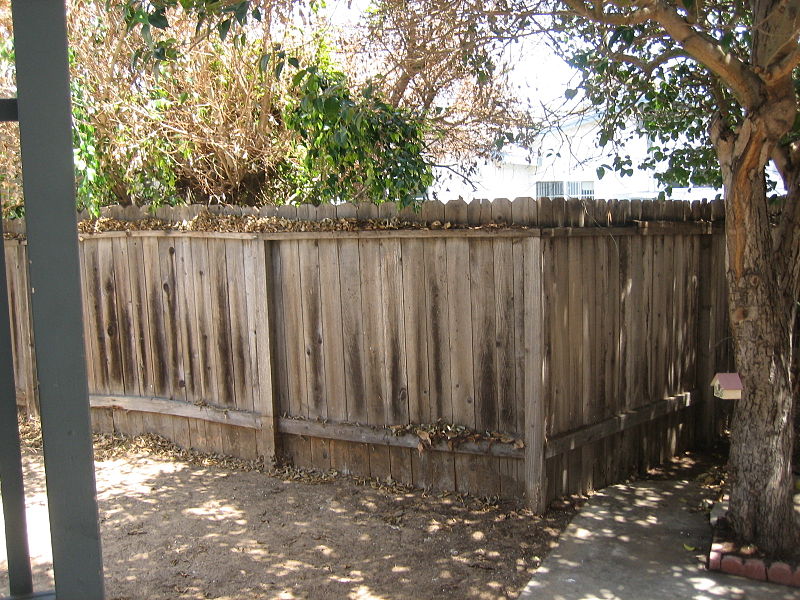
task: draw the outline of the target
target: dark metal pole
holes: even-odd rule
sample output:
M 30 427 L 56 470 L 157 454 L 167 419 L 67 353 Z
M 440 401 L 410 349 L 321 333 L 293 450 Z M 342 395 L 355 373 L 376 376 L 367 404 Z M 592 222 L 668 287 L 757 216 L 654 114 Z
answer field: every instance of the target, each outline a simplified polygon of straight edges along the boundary
M 65 6 L 62 0 L 11 0 L 15 45 L 17 91 L 30 271 L 32 310 L 53 555 L 54 575 L 58 600 L 102 600 L 104 596 L 102 564 L 94 474 L 83 331 L 77 236 Z
M 12 595 L 23 595 L 33 593 L 32 576 L 27 536 L 24 487 L 17 416 L 16 397 L 5 263 L 5 252 L 0 250 L 0 493 L 2 497 L 10 591 Z M 2 236 L 2 227 L 0 227 L 0 239 Z

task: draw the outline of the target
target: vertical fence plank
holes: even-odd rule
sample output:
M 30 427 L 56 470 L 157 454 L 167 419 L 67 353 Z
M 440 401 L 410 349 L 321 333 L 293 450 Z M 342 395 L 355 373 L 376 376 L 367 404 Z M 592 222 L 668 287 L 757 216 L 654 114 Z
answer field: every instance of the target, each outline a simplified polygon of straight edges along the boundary
M 402 247 L 404 328 L 405 338 L 409 408 L 409 420 L 413 423 L 431 422 L 432 418 L 429 387 L 428 361 L 428 310 L 426 296 L 425 278 L 419 274 L 424 261 L 423 241 L 419 239 L 406 239 L 401 241 Z
M 343 314 L 344 309 L 341 291 L 338 247 L 336 240 L 320 240 L 318 248 L 320 288 L 321 314 L 324 342 L 322 346 L 325 378 L 325 396 L 327 407 L 327 419 L 340 422 L 347 420 L 347 403 L 345 377 L 345 348 L 343 336 Z
M 386 393 L 384 398 L 386 413 L 386 423 L 391 425 L 409 423 L 409 405 L 406 360 L 406 349 L 404 335 L 405 323 L 403 289 L 404 283 L 400 240 L 382 240 L 380 244 L 381 262 L 381 278 L 382 300 L 381 304 L 383 316 L 385 347 Z
M 236 407 L 236 390 L 231 335 L 231 323 L 229 303 L 227 262 L 225 240 L 221 238 L 207 238 L 209 259 L 208 263 L 210 291 L 210 303 L 212 314 L 212 333 L 213 337 L 217 387 L 217 401 L 221 406 Z
M 171 375 L 169 371 L 169 364 L 170 356 L 168 350 L 164 321 L 164 310 L 162 302 L 163 293 L 158 237 L 142 237 L 142 247 L 146 296 L 146 302 L 148 306 L 149 328 L 144 334 L 149 337 L 151 353 L 151 366 L 154 370 L 154 395 L 166 398 L 172 398 Z M 173 424 L 169 417 L 151 413 L 142 413 L 143 424 L 147 432 L 157 434 L 169 439 L 173 436 Z
M 449 309 L 447 279 L 447 251 L 444 239 L 426 239 L 424 243 L 424 252 L 425 256 L 424 267 L 427 298 L 427 316 L 428 332 L 427 347 L 431 405 L 431 420 L 442 418 L 448 421 L 453 421 L 450 354 L 448 330 L 449 316 Z
M 164 397 L 170 397 L 168 365 L 168 357 L 166 353 L 166 343 L 163 320 L 161 276 L 157 237 L 143 237 L 142 242 L 143 266 L 145 289 L 145 301 L 148 307 L 149 327 L 143 334 L 150 337 L 151 363 L 149 367 L 153 369 L 153 395 Z
M 89 325 L 89 329 L 92 340 L 92 348 L 94 352 L 92 370 L 94 376 L 93 389 L 94 393 L 106 394 L 110 393 L 109 356 L 108 342 L 105 332 L 105 326 L 102 309 L 102 274 L 100 269 L 98 247 L 98 239 L 85 239 L 83 244 L 87 286 L 85 302 Z
M 472 330 L 472 352 L 474 371 L 474 397 L 475 427 L 479 430 L 495 430 L 498 426 L 498 387 L 497 347 L 498 343 L 496 314 L 499 299 L 495 294 L 494 250 L 492 240 L 472 240 L 469 246 L 469 266 L 472 296 L 470 301 Z M 512 311 L 508 316 L 514 316 Z
M 525 423 L 525 404 L 524 387 L 526 364 L 524 330 L 525 332 L 525 317 L 524 310 L 526 296 L 528 292 L 525 287 L 525 255 L 527 251 L 526 240 L 522 238 L 514 238 L 511 242 L 511 254 L 512 262 L 509 268 L 512 272 L 513 288 L 513 318 L 514 376 L 515 382 L 514 387 L 516 396 L 514 414 L 513 431 L 520 434 L 524 431 Z
M 183 343 L 182 347 L 185 376 L 187 401 L 199 404 L 205 402 L 208 397 L 206 390 L 206 373 L 207 339 L 204 341 L 199 315 L 203 301 L 198 295 L 196 288 L 197 269 L 195 260 L 198 243 L 205 245 L 205 240 L 194 238 L 186 238 L 176 242 L 178 261 L 177 270 L 180 281 L 178 292 L 181 299 L 179 310 Z M 206 432 L 205 422 L 199 419 L 188 419 L 190 446 L 203 451 L 209 450 Z
M 270 250 L 268 254 L 270 261 L 268 266 L 271 284 L 268 290 L 268 297 L 272 313 L 274 317 L 274 327 L 271 332 L 273 337 L 272 342 L 274 366 L 274 391 L 277 414 L 289 414 L 290 410 L 288 374 L 289 363 L 288 352 L 288 342 L 286 338 L 286 322 L 285 293 L 282 258 L 285 251 L 281 247 L 288 242 L 280 241 L 273 241 L 268 244 Z
M 228 307 L 227 315 L 230 325 L 230 330 L 232 359 L 231 361 L 234 380 L 235 405 L 239 410 L 254 411 L 253 383 L 254 373 L 252 366 L 250 336 L 249 314 L 246 295 L 246 281 L 249 274 L 245 271 L 244 258 L 244 241 L 235 239 L 226 239 L 224 243 L 226 263 L 226 284 L 228 295 Z
M 542 299 L 541 242 L 540 238 L 530 238 L 526 244 L 525 264 L 526 280 L 525 312 L 526 320 L 525 342 L 526 368 L 525 385 L 527 404 L 525 412 L 525 490 L 529 506 L 539 514 L 545 510 L 547 484 L 544 467 L 545 433 L 545 420 L 542 371 Z
M 225 238 L 220 240 L 220 248 L 224 255 L 225 279 L 219 282 L 225 286 L 227 294 L 227 306 L 221 314 L 223 321 L 227 319 L 230 350 L 230 373 L 233 379 L 233 405 L 239 410 L 254 411 L 253 381 L 254 373 L 252 367 L 248 309 L 245 294 L 245 282 L 247 276 L 244 265 L 244 241 L 235 239 Z M 227 426 L 224 430 L 223 446 L 228 454 L 249 459 L 256 458 L 256 434 L 254 430 L 237 427 Z M 220 301 L 222 296 L 219 292 Z
M 474 400 L 474 387 L 472 349 L 472 327 L 470 311 L 466 310 L 466 306 L 472 306 L 469 261 L 469 243 L 466 239 L 448 238 L 446 242 L 447 256 L 447 283 L 449 303 L 449 348 L 451 363 L 451 381 L 453 416 L 453 422 L 473 428 L 476 424 Z
M 276 457 L 276 412 L 274 387 L 271 330 L 275 325 L 274 316 L 270 311 L 269 296 L 274 283 L 270 269 L 272 245 L 257 239 L 245 243 L 244 252 L 246 292 L 252 371 L 254 378 L 253 395 L 254 409 L 260 416 L 261 430 L 256 432 L 256 455 L 263 457 L 267 464 Z
M 185 385 L 185 378 L 178 312 L 178 284 L 175 240 L 161 238 L 158 243 L 158 252 L 160 261 L 164 338 L 166 345 L 165 351 L 168 363 L 168 373 L 170 397 L 174 399 L 186 400 Z
M 108 368 L 108 385 L 110 393 L 119 394 L 125 394 L 122 356 L 116 300 L 116 275 L 114 267 L 113 244 L 111 239 L 102 239 L 97 241 L 98 261 L 100 282 L 99 299 L 103 325 L 102 332 L 97 332 L 105 338 L 105 346 L 107 350 Z
M 523 378 L 523 371 L 517 371 L 515 339 L 517 337 L 515 321 L 515 299 L 513 251 L 513 241 L 497 239 L 492 242 L 494 268 L 493 273 L 494 278 L 495 300 L 494 306 L 487 307 L 493 309 L 496 325 L 495 336 L 493 341 L 496 347 L 496 375 L 494 392 L 497 406 L 497 426 L 501 431 L 517 433 L 517 402 L 523 395 L 523 388 L 517 389 L 517 378 Z M 477 338 L 482 334 L 478 329 L 474 334 Z M 524 358 L 524 347 L 519 354 Z
M 279 247 L 281 266 L 281 287 L 283 291 L 283 312 L 286 349 L 288 400 L 288 409 L 290 416 L 309 417 L 307 383 L 305 368 L 304 331 L 303 318 L 303 296 L 300 277 L 300 263 L 298 242 L 294 240 L 282 242 Z
M 299 257 L 302 323 L 305 372 L 308 401 L 308 417 L 327 419 L 327 414 L 323 349 L 323 335 L 318 244 L 316 240 L 301 240 L 298 244 Z
M 359 244 L 357 240 L 345 239 L 339 241 L 339 273 L 342 304 L 342 334 L 344 346 L 344 364 L 345 386 L 347 398 L 347 419 L 352 422 L 364 423 L 368 420 L 366 392 L 364 373 L 365 350 L 363 337 L 361 275 Z
M 383 298 L 381 287 L 381 265 L 380 246 L 378 240 L 359 240 L 359 251 L 361 282 L 361 296 L 363 332 L 363 342 L 365 354 L 364 371 L 366 407 L 369 425 L 383 425 L 386 417 L 384 403 L 386 396 L 384 364 L 385 344 L 381 305 Z

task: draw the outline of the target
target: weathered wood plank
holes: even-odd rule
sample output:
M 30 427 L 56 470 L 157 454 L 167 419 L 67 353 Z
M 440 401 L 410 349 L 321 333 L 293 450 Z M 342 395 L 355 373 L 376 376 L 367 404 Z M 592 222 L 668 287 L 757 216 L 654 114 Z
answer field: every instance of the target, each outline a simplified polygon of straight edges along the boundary
M 630 412 L 619 414 L 594 424 L 587 425 L 572 431 L 561 434 L 547 440 L 545 453 L 547 458 L 573 451 L 593 442 L 609 437 L 644 424 L 651 424 L 664 416 L 689 407 L 695 403 L 699 392 L 693 391 L 673 397 L 662 399 L 642 406 Z
M 399 240 L 387 240 L 380 243 L 381 265 L 380 273 L 381 279 L 382 302 L 384 345 L 384 368 L 386 372 L 384 406 L 387 425 L 409 423 L 409 408 L 406 351 L 404 333 L 405 326 L 404 301 L 404 285 L 401 246 Z
M 447 277 L 447 263 L 448 255 L 445 240 L 426 240 L 424 244 L 424 271 L 427 307 L 427 346 L 430 392 L 431 421 L 440 418 L 453 421 L 452 391 L 451 386 L 450 342 L 448 334 L 449 312 Z
M 364 363 L 366 356 L 363 336 L 361 274 L 359 247 L 357 240 L 342 240 L 338 242 L 339 256 L 339 270 L 341 297 L 342 325 L 342 334 L 344 346 L 344 371 L 347 402 L 347 420 L 357 423 L 366 423 L 368 418 L 367 407 L 366 384 L 364 377 Z
M 347 421 L 347 398 L 345 368 L 345 348 L 343 334 L 343 305 L 340 280 L 339 255 L 337 243 L 331 240 L 321 240 L 318 247 L 319 263 L 319 273 L 322 331 L 324 341 L 322 346 L 325 380 L 326 417 L 335 421 Z
M 150 344 L 150 362 L 149 366 L 153 371 L 153 394 L 159 396 L 167 398 L 171 397 L 170 375 L 168 371 L 169 361 L 162 303 L 162 286 L 158 238 L 143 238 L 142 243 L 144 274 L 144 279 L 149 320 L 143 334 L 149 338 Z M 160 424 L 153 423 L 152 427 L 155 433 L 162 429 Z
M 423 242 L 419 240 L 402 240 L 403 294 L 404 324 L 409 410 L 409 421 L 413 423 L 431 422 L 433 420 L 430 401 L 428 364 L 428 323 L 427 319 L 428 311 L 426 295 L 425 278 L 421 274 L 424 257 Z
M 518 432 L 517 411 L 517 400 L 523 397 L 523 385 L 517 386 L 517 379 L 524 380 L 522 371 L 518 370 L 519 364 L 524 364 L 524 348 L 519 349 L 520 361 L 517 361 L 516 345 L 517 331 L 515 306 L 518 301 L 521 307 L 523 298 L 515 298 L 514 255 L 512 242 L 505 240 L 496 240 L 493 244 L 493 285 L 495 292 L 494 314 L 496 327 L 494 334 L 494 342 L 496 349 L 496 374 L 494 394 L 496 399 L 497 419 L 497 427 L 503 432 Z M 477 337 L 483 334 L 478 330 L 473 334 Z
M 100 393 L 108 393 L 110 389 L 109 358 L 111 351 L 108 346 L 108 340 L 105 330 L 106 325 L 103 314 L 103 299 L 102 295 L 103 277 L 99 261 L 99 241 L 92 240 L 84 242 L 84 266 L 86 270 L 86 288 L 85 305 L 89 326 L 89 334 L 92 338 L 91 345 L 93 355 L 90 359 L 92 363 L 91 371 L 94 376 L 92 388 Z
M 272 319 L 271 340 L 273 345 L 272 359 L 274 363 L 274 391 L 276 416 L 280 414 L 288 414 L 291 412 L 288 368 L 289 369 L 288 342 L 286 336 L 286 314 L 284 280 L 282 256 L 285 252 L 282 248 L 283 242 L 269 242 L 269 269 L 271 284 L 268 289 L 268 298 Z
M 279 431 L 286 434 L 382 446 L 419 449 L 420 439 L 414 434 L 395 435 L 394 431 L 386 428 L 352 424 L 315 421 L 299 419 L 280 418 L 278 422 Z M 430 448 L 426 448 L 424 452 L 443 453 L 453 453 L 451 452 L 518 458 L 522 458 L 524 451 L 512 444 L 481 442 L 466 442 L 455 445 L 452 450 L 446 442 L 437 442 Z M 245 413 L 237 413 L 237 419 L 244 419 Z
M 475 428 L 479 430 L 496 430 L 498 426 L 498 376 L 496 347 L 499 342 L 497 334 L 497 313 L 498 301 L 495 292 L 495 276 L 494 249 L 491 241 L 477 240 L 469 244 L 469 267 L 472 296 L 470 304 L 473 340 L 471 340 L 474 371 L 474 410 Z M 513 318 L 513 306 L 509 316 Z
M 309 413 L 308 402 L 308 380 L 306 376 L 303 313 L 302 308 L 303 296 L 300 277 L 297 276 L 300 270 L 300 263 L 298 242 L 290 241 L 279 245 L 281 268 L 281 287 L 283 291 L 283 308 L 284 338 L 286 346 L 288 401 L 289 415 L 307 417 Z
M 136 329 L 133 322 L 137 316 L 133 314 L 129 270 L 128 241 L 118 238 L 112 241 L 113 266 L 115 274 L 115 289 L 117 316 L 124 383 L 123 387 L 125 394 L 136 395 L 142 395 L 142 384 L 136 340 Z
M 226 281 L 228 300 L 227 314 L 230 325 L 230 333 L 232 358 L 231 362 L 234 379 L 235 405 L 238 409 L 254 411 L 254 382 L 255 372 L 253 368 L 251 354 L 254 350 L 251 344 L 250 321 L 251 317 L 246 296 L 246 283 L 248 274 L 245 270 L 244 259 L 244 242 L 231 240 L 226 240 L 225 245 L 226 273 Z
M 210 304 L 212 316 L 212 327 L 213 353 L 217 384 L 215 401 L 221 406 L 236 407 L 236 391 L 234 365 L 231 338 L 231 322 L 229 308 L 227 263 L 226 255 L 225 240 L 210 240 L 208 242 L 208 253 L 209 257 L 208 266 L 210 293 Z
M 268 464 L 276 455 L 277 434 L 275 418 L 279 412 L 276 402 L 272 361 L 273 351 L 271 336 L 271 330 L 274 325 L 274 316 L 271 312 L 269 298 L 275 283 L 268 265 L 272 264 L 272 245 L 256 240 L 245 243 L 244 250 L 246 291 L 252 371 L 254 375 L 253 392 L 254 412 L 261 415 L 261 428 L 256 440 L 258 456 L 263 456 Z
M 325 379 L 325 369 L 323 349 L 323 334 L 318 241 L 299 242 L 298 249 L 300 274 L 302 323 L 305 372 L 308 403 L 308 415 L 313 418 L 327 418 Z M 312 459 L 314 452 L 314 446 L 312 442 Z
M 527 244 L 525 259 L 526 282 L 525 289 L 525 354 L 526 358 L 525 387 L 526 406 L 525 411 L 525 488 L 528 504 L 536 512 L 544 512 L 546 504 L 546 473 L 544 468 L 545 428 L 545 406 L 542 370 L 542 262 L 541 239 L 532 239 Z
M 384 364 L 385 348 L 385 339 L 381 305 L 383 298 L 381 283 L 381 259 L 379 242 L 370 241 L 359 241 L 359 247 L 363 335 L 365 399 L 368 423 L 372 425 L 384 425 L 387 417 L 384 402 L 386 395 L 386 381 Z
M 161 284 L 162 295 L 161 302 L 163 317 L 165 352 L 167 358 L 168 382 L 170 397 L 186 400 L 185 385 L 185 375 L 183 363 L 182 340 L 180 333 L 179 304 L 178 289 L 179 285 L 177 272 L 176 245 L 177 240 L 159 239 L 158 251 L 160 262 Z
M 139 372 L 141 379 L 141 391 L 142 395 L 156 396 L 156 373 L 153 367 L 152 351 L 150 329 L 150 306 L 148 300 L 148 287 L 143 254 L 143 239 L 131 239 L 128 244 L 128 255 L 132 313 L 134 317 L 133 323 L 136 339 L 137 357 Z M 90 388 L 91 392 L 103 393 L 101 388 Z
M 389 450 L 391 469 L 391 476 L 394 481 L 406 485 L 413 485 L 413 477 L 412 458 L 411 453 L 417 451 L 407 448 L 402 448 L 391 446 Z
M 476 426 L 476 417 L 474 401 L 473 353 L 472 348 L 472 325 L 470 312 L 464 308 L 471 305 L 471 288 L 469 262 L 469 244 L 468 240 L 448 239 L 446 243 L 447 259 L 447 284 L 449 304 L 448 314 L 452 404 L 454 422 L 472 428 Z

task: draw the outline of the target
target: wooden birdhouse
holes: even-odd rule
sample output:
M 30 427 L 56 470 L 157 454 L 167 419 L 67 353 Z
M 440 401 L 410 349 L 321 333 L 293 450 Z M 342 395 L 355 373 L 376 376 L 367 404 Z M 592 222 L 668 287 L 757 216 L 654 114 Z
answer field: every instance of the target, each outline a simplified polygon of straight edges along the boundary
M 741 380 L 738 373 L 716 373 L 711 382 L 714 396 L 723 399 L 733 400 L 741 398 L 742 386 Z

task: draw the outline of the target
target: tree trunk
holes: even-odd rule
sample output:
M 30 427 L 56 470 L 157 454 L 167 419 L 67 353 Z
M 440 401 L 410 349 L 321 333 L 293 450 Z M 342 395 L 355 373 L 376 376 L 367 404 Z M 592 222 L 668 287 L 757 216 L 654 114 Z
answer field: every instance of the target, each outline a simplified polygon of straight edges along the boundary
M 793 478 L 791 468 L 794 430 L 793 423 L 792 330 L 794 323 L 793 300 L 781 284 L 783 263 L 773 255 L 773 240 L 767 210 L 764 170 L 773 141 L 756 116 L 748 117 L 737 133 L 725 132 L 717 144 L 725 185 L 729 304 L 730 320 L 734 342 L 736 365 L 743 384 L 742 399 L 736 402 L 732 423 L 729 473 L 731 486 L 729 518 L 734 531 L 742 540 L 756 544 L 760 549 L 774 556 L 787 556 L 797 551 L 798 533 L 793 504 Z

